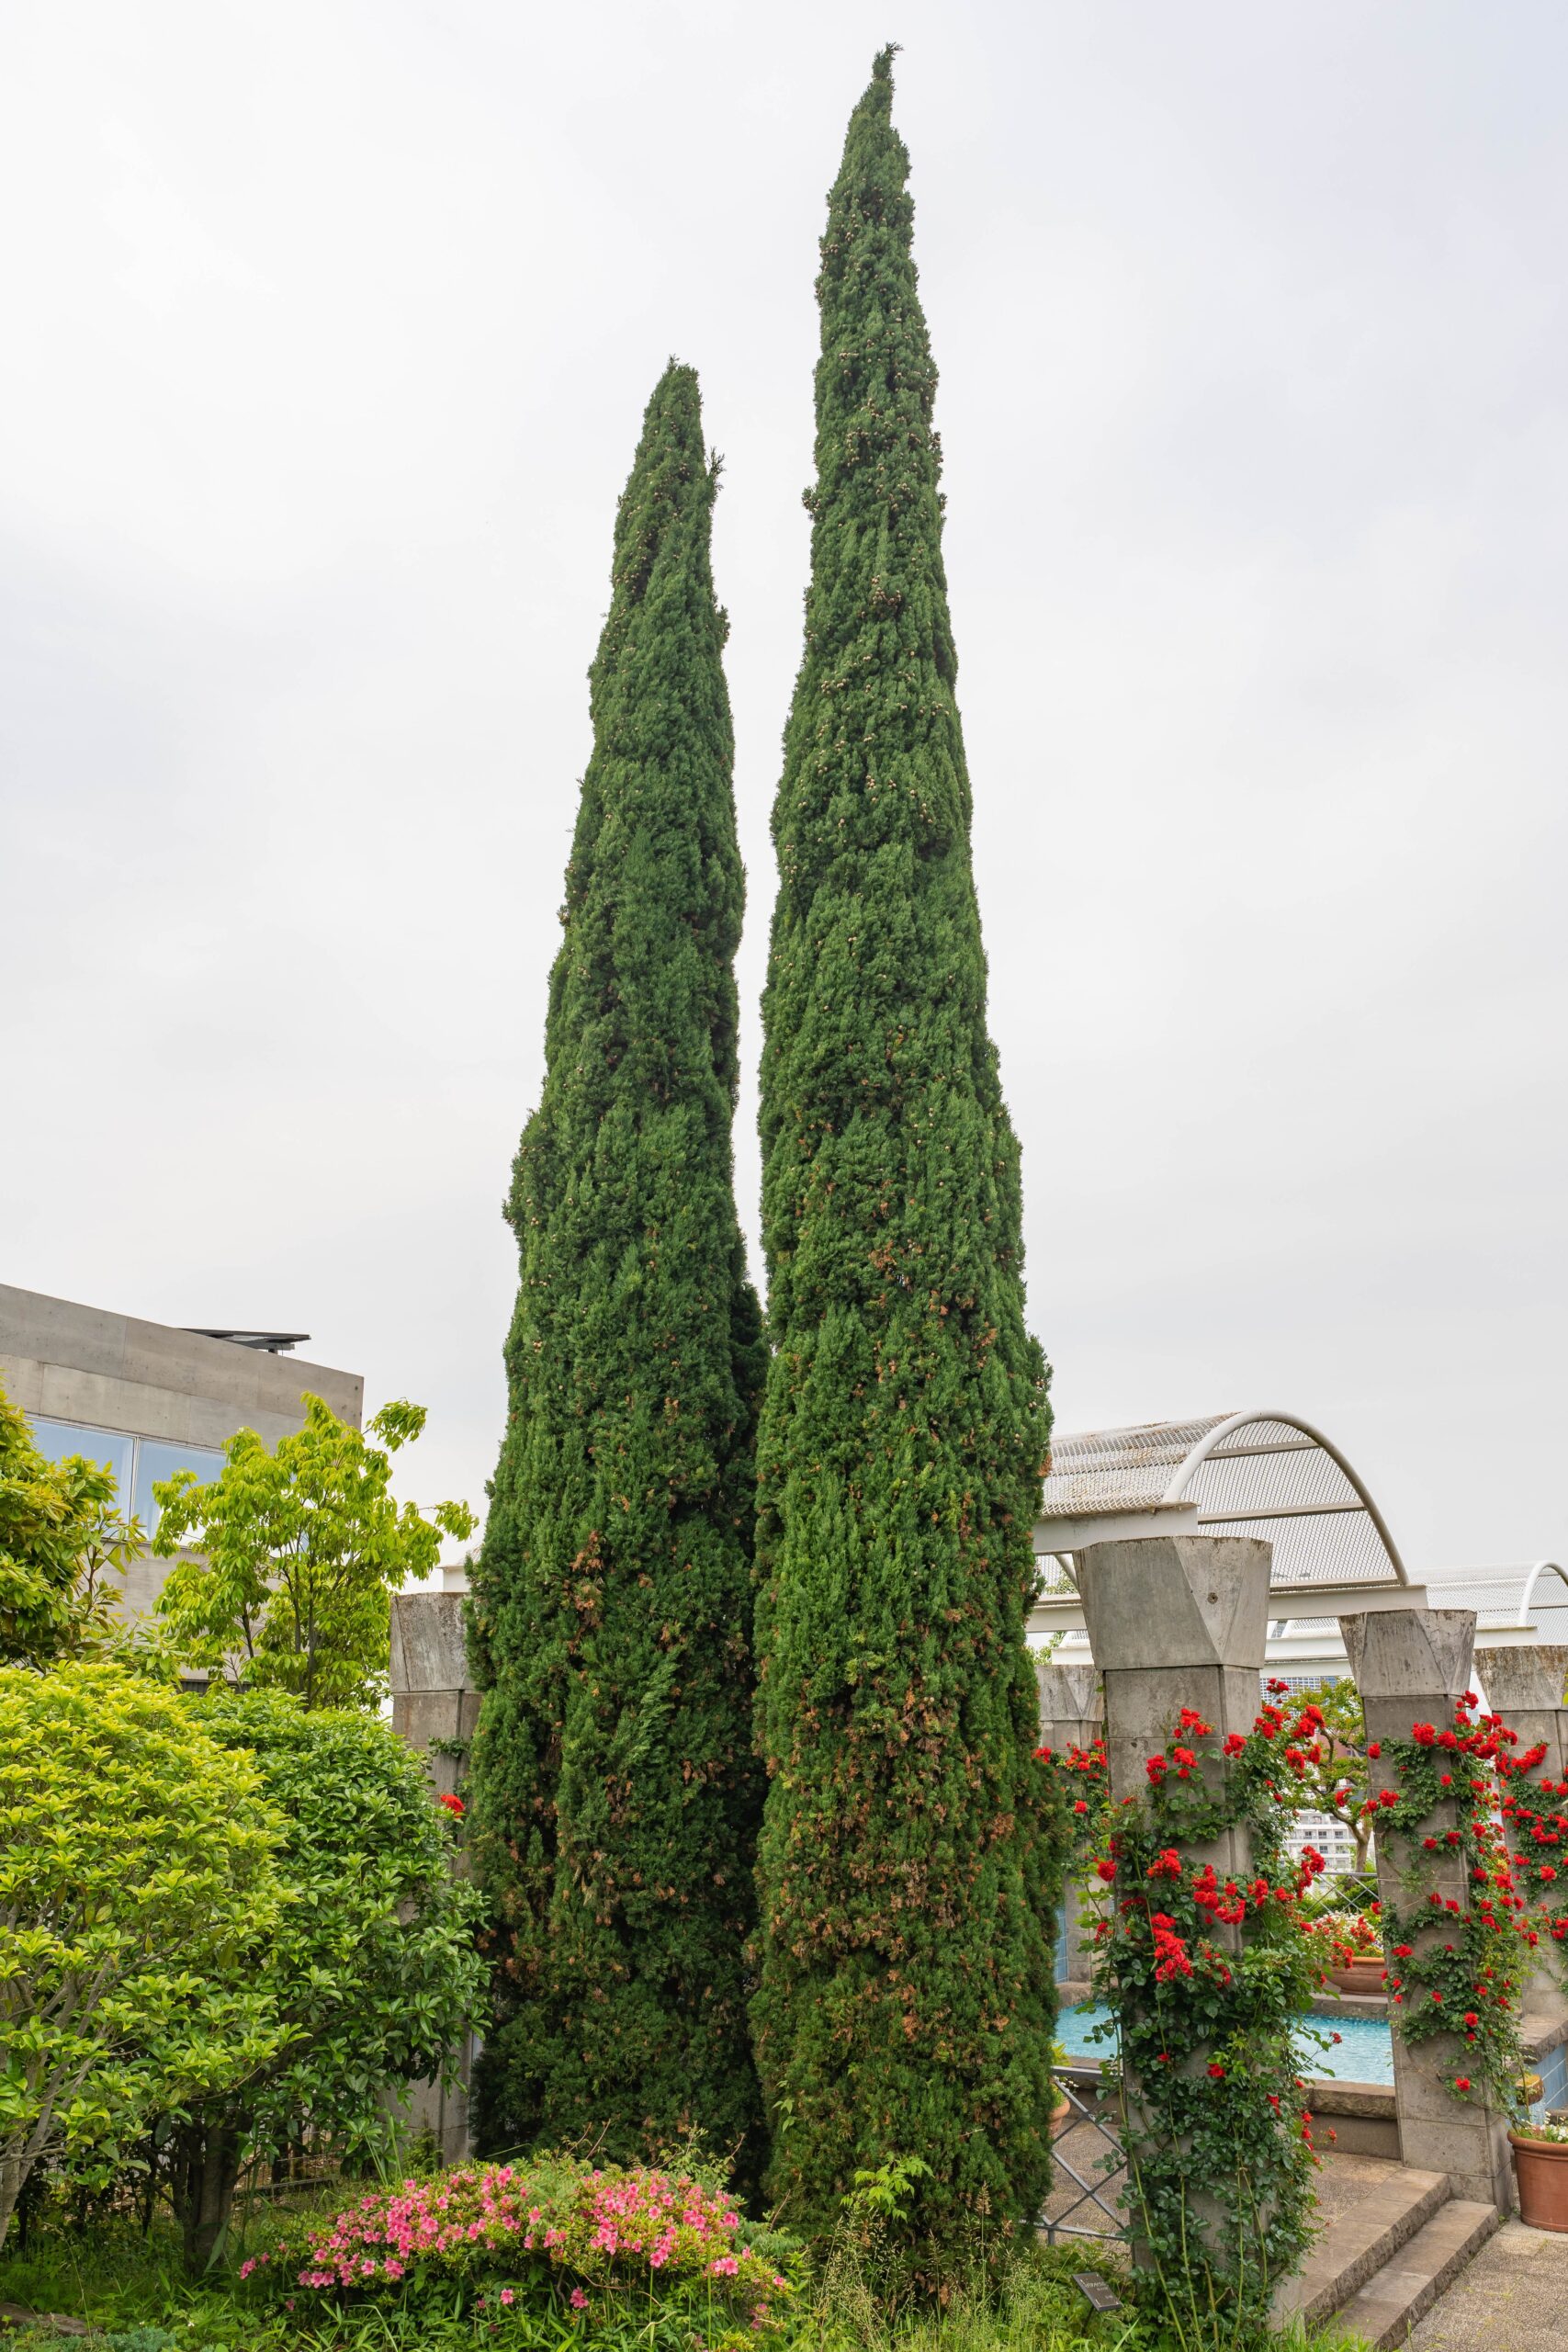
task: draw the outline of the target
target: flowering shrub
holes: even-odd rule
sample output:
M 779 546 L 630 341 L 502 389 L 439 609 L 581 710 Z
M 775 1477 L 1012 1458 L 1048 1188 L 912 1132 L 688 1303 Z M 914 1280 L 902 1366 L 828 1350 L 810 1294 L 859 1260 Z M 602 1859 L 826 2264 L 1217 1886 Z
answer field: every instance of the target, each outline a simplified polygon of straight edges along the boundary
M 1517 2135 L 1534 2142 L 1561 2146 L 1568 2145 L 1568 2121 L 1549 2119 L 1540 2122 L 1524 2122 L 1515 2127 Z
M 1509 2113 L 1520 2112 L 1523 2062 L 1517 2018 L 1518 1993 L 1540 1933 L 1517 1878 L 1496 1814 L 1497 1785 L 1487 1767 L 1495 1765 L 1503 1778 L 1519 1770 L 1508 1756 L 1517 1738 L 1496 1716 L 1475 1716 L 1475 1694 L 1467 1693 L 1448 1727 L 1416 1722 L 1409 1738 L 1371 1744 L 1368 1755 L 1382 1761 L 1387 1784 L 1365 1804 L 1376 1815 L 1384 1859 L 1394 1859 L 1408 1908 L 1384 1903 L 1385 1975 L 1397 2030 L 1407 2044 L 1447 2035 L 1455 2041 L 1450 2089 L 1463 2101 L 1489 2094 Z M 1431 1883 L 1436 1861 L 1450 1857 L 1461 1860 L 1471 1887 L 1468 1906 Z
M 739 2324 L 752 2342 L 778 2328 L 794 2288 L 771 2254 L 760 2250 L 728 2193 L 694 2177 L 648 2168 L 592 2168 L 574 2159 L 547 2156 L 524 2163 L 468 2165 L 363 2198 L 328 2220 L 317 2220 L 243 2265 L 241 2273 L 288 2296 L 405 2294 L 436 2281 L 458 2281 L 475 2290 L 475 2307 L 493 2310 L 545 2301 L 579 2313 L 672 2300 L 701 2312 L 711 2352 Z
M 1310 2234 L 1313 2136 L 1294 2042 L 1328 1956 L 1309 1932 L 1300 1906 L 1325 1863 L 1310 1848 L 1299 1864 L 1286 1854 L 1287 1795 L 1296 1778 L 1324 1760 L 1321 1711 L 1308 1704 L 1289 1714 L 1270 1700 L 1249 1733 L 1220 1741 L 1199 1713 L 1183 1708 L 1164 1747 L 1145 1760 L 1143 1793 L 1111 1803 L 1102 1743 L 1043 1761 L 1061 1777 L 1079 1841 L 1080 1868 L 1091 1863 L 1107 1892 L 1107 1911 L 1095 1924 L 1095 1989 L 1113 2011 L 1126 2098 L 1122 2128 L 1132 2200 L 1164 2295 L 1179 2321 L 1219 2307 L 1245 2322 L 1262 2316 L 1276 2281 L 1300 2261 Z M 1233 1841 L 1250 1864 L 1231 1873 L 1215 1860 Z
M 1383 1951 L 1380 1905 L 1373 1905 L 1368 1912 L 1337 1909 L 1318 1913 L 1312 1923 L 1313 1933 L 1326 1941 L 1332 1956 L 1327 1965 L 1345 1968 L 1353 1959 L 1382 1959 Z
M 1546 1749 L 1541 1744 L 1516 1756 L 1507 1754 L 1507 1743 L 1501 1747 L 1495 1761 L 1505 1786 L 1501 1813 L 1511 1846 L 1516 1884 L 1523 1892 L 1534 1915 L 1532 1925 L 1553 1945 L 1560 1976 L 1568 1988 L 1568 1813 L 1559 1808 L 1568 1801 L 1568 1781 L 1528 1778 L 1544 1759 Z

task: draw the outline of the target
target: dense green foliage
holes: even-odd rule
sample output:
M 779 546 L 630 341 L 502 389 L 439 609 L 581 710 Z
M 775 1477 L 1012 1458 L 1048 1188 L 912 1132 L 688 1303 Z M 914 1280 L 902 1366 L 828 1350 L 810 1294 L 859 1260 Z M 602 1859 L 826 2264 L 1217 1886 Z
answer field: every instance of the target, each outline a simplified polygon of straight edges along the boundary
M 814 519 L 806 637 L 773 821 L 780 876 L 764 1009 L 762 1129 L 772 1362 L 758 1442 L 758 1727 L 771 1778 L 761 1851 L 761 1985 L 753 2008 L 760 2071 L 777 2134 L 771 2186 L 793 2221 L 823 2227 L 854 2169 L 912 2147 L 932 2166 L 919 2193 L 924 2227 L 941 2240 L 976 2211 L 1021 2220 L 1048 2184 L 1054 1860 L 1023 1622 L 1034 1576 L 1031 1531 L 1048 1436 L 1044 1362 L 1024 1328 L 1019 1161 L 985 1018 L 986 971 L 969 851 L 970 808 L 942 557 L 934 367 L 916 288 L 906 149 L 892 126 L 890 51 L 852 116 L 821 249 Z
M 520 1249 L 520 1288 L 506 1351 L 510 1408 L 469 1621 L 484 1701 L 471 1763 L 476 1857 L 497 1916 L 495 2005 L 479 2084 L 482 2142 L 494 2148 L 588 2132 L 609 2157 L 636 2157 L 692 2124 L 754 2164 L 759 2100 L 747 2041 L 742 1948 L 753 1918 L 751 1864 L 761 1779 L 750 1750 L 750 1595 L 753 1427 L 762 1350 L 733 1204 L 731 1151 L 738 1013 L 732 967 L 743 907 L 731 785 L 732 739 L 708 549 L 717 468 L 705 454 L 695 375 L 673 363 L 655 390 L 616 523 L 611 607 L 590 675 L 594 737 L 566 880 L 565 934 L 550 981 L 544 1096 L 522 1136 L 507 1209 Z
M 281 1905 L 274 1860 L 282 1826 L 263 1797 L 254 1762 L 208 1738 L 183 1701 L 143 1677 L 102 1661 L 64 1664 L 43 1675 L 20 1668 L 0 1668 L 0 2241 L 27 2177 L 41 2159 L 112 2160 L 151 2116 L 224 2088 L 275 2055 L 280 2037 L 273 2002 L 258 1974 Z
M 475 1524 L 465 1505 L 444 1501 L 426 1521 L 412 1503 L 399 1504 L 390 1493 L 391 1454 L 423 1430 L 424 1408 L 396 1399 L 373 1418 L 367 1436 L 338 1418 L 322 1399 L 307 1394 L 305 1424 L 271 1448 L 253 1430 L 242 1430 L 227 1442 L 223 1471 L 205 1486 L 187 1469 L 153 1487 L 162 1511 L 152 1549 L 165 1557 L 194 1543 L 202 1556 L 180 1560 L 165 1580 L 158 1603 L 160 1629 L 174 1650 L 192 1662 L 259 1686 L 294 1690 L 310 1706 L 371 1705 L 387 1686 L 390 1595 L 434 1568 L 444 1533 L 464 1538 Z
M 473 1938 L 479 1904 L 472 1890 L 453 1878 L 450 1818 L 433 1801 L 423 1762 L 382 1720 L 354 1711 L 305 1710 L 297 1699 L 276 1690 L 235 1694 L 220 1689 L 197 1706 L 196 1718 L 211 1739 L 254 1757 L 265 1797 L 281 1815 L 285 1831 L 276 1864 L 285 1901 L 259 1976 L 287 2039 L 224 2093 L 196 2099 L 142 2152 L 171 2197 L 191 2267 L 201 2267 L 226 2233 L 239 2170 L 254 2155 L 276 2156 L 309 2134 L 311 2150 L 359 2156 L 387 2152 L 392 2121 L 386 2092 L 443 2073 L 454 2063 L 483 1977 Z
M 142 1542 L 137 1522 L 118 1516 L 113 1472 L 82 1456 L 52 1464 L 37 1450 L 27 1416 L 0 1390 L 0 1661 L 24 1660 L 37 1665 L 100 1645 L 107 1638 L 118 1573 Z

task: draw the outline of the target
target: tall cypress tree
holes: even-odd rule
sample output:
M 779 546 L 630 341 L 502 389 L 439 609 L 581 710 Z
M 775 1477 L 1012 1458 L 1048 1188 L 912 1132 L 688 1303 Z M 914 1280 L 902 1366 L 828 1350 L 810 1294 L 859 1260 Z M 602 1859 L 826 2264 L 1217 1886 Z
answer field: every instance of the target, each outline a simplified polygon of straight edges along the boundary
M 761 1983 L 752 2008 L 759 2069 L 778 2134 L 770 2187 L 799 2222 L 825 2225 L 853 2171 L 903 2151 L 927 2162 L 918 2223 L 939 2252 L 973 2213 L 1028 2217 L 1047 2188 L 1056 1841 L 1033 1750 L 1037 1707 L 1023 1625 L 1034 1573 L 1031 1532 L 1048 1438 L 1045 1363 L 1024 1326 L 1019 1157 L 985 1020 L 986 971 L 970 855 L 970 808 L 942 550 L 934 368 L 915 277 L 908 153 L 891 123 L 891 48 L 852 115 L 822 243 L 812 558 L 805 637 L 773 821 L 780 876 L 764 1008 L 761 1122 L 772 1358 L 758 1442 L 758 1725 L 770 1779 L 760 1852 Z
M 760 2108 L 747 2036 L 743 1946 L 755 1917 L 751 1869 L 761 1786 L 751 1747 L 750 1644 L 754 1430 L 764 1355 L 733 1201 L 731 1130 L 737 1076 L 736 953 L 744 899 L 732 793 L 732 731 L 721 657 L 728 623 L 714 596 L 709 543 L 718 465 L 705 453 L 695 373 L 672 363 L 654 391 L 615 526 L 612 604 L 590 676 L 593 740 L 566 880 L 563 940 L 550 979 L 544 1096 L 522 1136 L 506 1213 L 520 1244 L 520 1287 L 506 1351 L 510 1409 L 468 1615 L 483 1699 L 470 1775 L 477 1858 L 496 1917 L 495 2005 L 477 2083 L 479 2135 L 492 2148 L 588 2132 L 609 2156 L 630 2157 L 693 2124 L 755 2166 Z

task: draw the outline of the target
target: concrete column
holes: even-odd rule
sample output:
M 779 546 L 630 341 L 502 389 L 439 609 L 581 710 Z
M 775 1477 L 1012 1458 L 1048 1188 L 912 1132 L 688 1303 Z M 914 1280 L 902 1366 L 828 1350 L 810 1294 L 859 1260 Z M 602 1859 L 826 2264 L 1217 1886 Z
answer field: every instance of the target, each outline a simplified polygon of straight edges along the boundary
M 1370 1743 L 1383 1743 L 1385 1753 L 1369 1763 L 1372 1793 L 1399 1786 L 1386 1750 L 1390 1742 L 1409 1741 L 1415 1723 L 1429 1722 L 1443 1729 L 1470 1683 L 1476 1618 L 1473 1611 L 1393 1610 L 1341 1617 L 1339 1623 L 1352 1672 L 1360 1692 Z M 1395 2098 L 1403 2161 L 1407 2165 L 1448 2174 L 1456 2197 L 1510 2210 L 1511 2171 L 1506 2117 L 1487 2105 L 1483 2092 L 1461 2099 L 1449 2086 L 1456 2072 L 1462 2072 L 1463 2043 L 1459 2037 L 1439 2036 L 1408 2045 L 1395 2027 L 1393 2037 Z M 1385 1906 L 1407 1917 L 1423 1910 L 1431 1893 L 1470 1909 L 1469 1872 L 1462 1850 L 1444 1848 L 1428 1855 L 1417 1842 L 1379 1836 L 1377 1849 L 1379 1891 Z M 1434 1812 L 1428 1832 L 1440 1839 L 1458 1820 L 1458 1805 L 1447 1804 Z M 1444 1934 L 1439 1926 L 1416 1931 L 1416 1949 Z
M 1063 1665 L 1052 1659 L 1036 1659 L 1035 1673 L 1039 1696 L 1041 1742 L 1059 1755 L 1074 1745 L 1086 1748 L 1104 1727 L 1098 1664 L 1090 1663 Z
M 1057 1756 L 1065 1756 L 1072 1747 L 1087 1749 L 1103 1731 L 1103 1713 L 1098 1668 L 1092 1664 L 1062 1665 L 1043 1658 L 1034 1665 L 1039 1693 L 1041 1742 Z M 1092 1900 L 1100 1885 L 1097 1879 L 1087 1888 L 1081 1882 L 1068 1880 L 1062 1892 L 1066 1952 L 1066 1979 L 1074 1984 L 1087 1984 L 1091 1971 L 1091 1948 L 1081 1917 L 1086 1901 Z
M 1473 1666 L 1490 1709 L 1518 1735 L 1518 1754 L 1541 1744 L 1546 1752 L 1540 1765 L 1521 1777 L 1534 1782 L 1549 1780 L 1560 1783 L 1568 1776 L 1568 1711 L 1562 1701 L 1568 1680 L 1568 1645 L 1533 1645 L 1527 1646 L 1477 1649 Z M 1568 1988 L 1563 1982 L 1562 1948 L 1543 1944 L 1537 1965 L 1522 1992 L 1523 2007 L 1531 2020 L 1557 2026 L 1568 2019 Z M 1568 1810 L 1568 1799 L 1554 1800 L 1552 1810 Z
M 1111 1799 L 1147 1794 L 1146 1761 L 1163 1748 L 1184 1705 L 1198 1711 L 1213 1734 L 1201 1745 L 1215 1748 L 1230 1732 L 1251 1733 L 1260 1709 L 1272 1547 L 1255 1539 L 1175 1534 L 1094 1544 L 1077 1554 L 1077 1578 L 1092 1654 L 1102 1674 Z M 1243 1882 L 1251 1876 L 1250 1838 L 1240 1824 L 1213 1841 L 1185 1845 L 1182 1858 Z M 1144 2118 L 1139 2082 L 1129 2068 L 1122 2076 L 1127 2121 L 1136 2130 Z M 1224 2218 L 1195 2181 L 1188 2191 L 1194 2217 L 1207 2228 Z M 1202 1767 L 1206 1778 L 1218 1782 L 1227 1768 L 1218 1761 Z M 1237 1928 L 1218 1928 L 1213 1940 L 1239 1940 Z M 1205 2063 L 1200 2051 L 1182 2062 L 1193 2073 Z M 1134 2260 L 1145 2259 L 1134 2234 Z
M 461 1759 L 447 1753 L 428 1754 L 432 1742 L 468 1742 L 479 1716 L 479 1694 L 472 1686 L 467 1657 L 464 1620 L 465 1594 L 459 1591 L 430 1590 L 395 1595 L 391 1600 L 390 1682 L 393 1729 L 413 1747 L 427 1750 L 427 1768 L 436 1793 L 455 1793 Z
M 1078 1554 L 1078 1580 L 1091 1649 L 1102 1674 L 1111 1789 L 1114 1800 L 1147 1792 L 1146 1761 L 1165 1742 L 1182 1706 L 1192 1706 L 1213 1728 L 1216 1743 L 1232 1732 L 1251 1733 L 1259 1711 L 1267 1633 L 1271 1546 L 1254 1539 L 1181 1534 L 1096 1544 Z M 1190 1849 L 1198 1862 L 1212 1860 L 1220 1876 L 1250 1876 L 1251 1859 L 1247 1833 L 1238 1826 L 1213 1845 Z
M 389 1680 L 394 1730 L 414 1748 L 425 1750 L 426 1770 L 435 1793 L 454 1793 L 462 1772 L 462 1758 L 446 1752 L 429 1753 L 432 1742 L 470 1742 L 479 1717 L 479 1693 L 472 1687 L 466 1649 L 463 1591 L 431 1590 L 394 1595 L 391 1603 Z M 475 2042 L 470 2030 L 461 2054 L 460 2080 L 449 2089 L 437 2082 L 412 2083 L 397 2103 L 403 2120 L 412 2130 L 432 2132 L 446 2163 L 462 2163 L 469 2153 L 468 2088 Z M 467 1870 L 466 1857 L 458 1858 L 458 1870 Z

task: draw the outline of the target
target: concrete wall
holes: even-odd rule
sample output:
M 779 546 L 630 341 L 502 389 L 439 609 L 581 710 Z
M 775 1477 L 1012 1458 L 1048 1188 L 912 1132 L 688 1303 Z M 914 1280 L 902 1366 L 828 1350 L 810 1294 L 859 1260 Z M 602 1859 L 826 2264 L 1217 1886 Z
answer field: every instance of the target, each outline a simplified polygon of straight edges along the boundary
M 360 1427 L 364 1402 L 364 1378 L 288 1355 L 274 1355 L 237 1344 L 0 1284 L 0 1386 L 26 1412 L 176 1443 L 219 1448 L 241 1428 L 252 1428 L 269 1446 L 301 1425 L 303 1393 L 319 1394 L 343 1420 Z M 170 1564 L 148 1555 L 131 1566 L 123 1582 L 124 1607 L 130 1615 L 149 1611 Z
M 458 1577 L 456 1589 L 417 1590 L 394 1596 L 391 1604 L 389 1674 L 393 1729 L 415 1749 L 423 1750 L 431 1784 L 438 1793 L 454 1792 L 464 1773 L 465 1757 L 431 1751 L 431 1743 L 469 1743 L 478 1721 L 480 1698 L 471 1684 L 464 1626 L 466 1586 Z M 434 2081 L 412 2085 L 399 2104 L 403 2121 L 412 2131 L 430 2132 L 447 2165 L 463 2161 L 469 2153 L 469 2084 L 479 2041 L 470 2029 L 460 2052 L 460 2079 L 448 2088 Z M 457 1866 L 467 1873 L 466 1854 Z
M 443 1752 L 430 1753 L 433 1742 L 470 1742 L 478 1721 L 481 1695 L 472 1685 L 467 1656 L 464 1622 L 465 1590 L 427 1589 L 396 1595 L 391 1601 L 389 1680 L 393 1729 L 413 1747 L 425 1751 L 433 1786 L 438 1793 L 455 1792 L 461 1775 L 461 1759 Z

